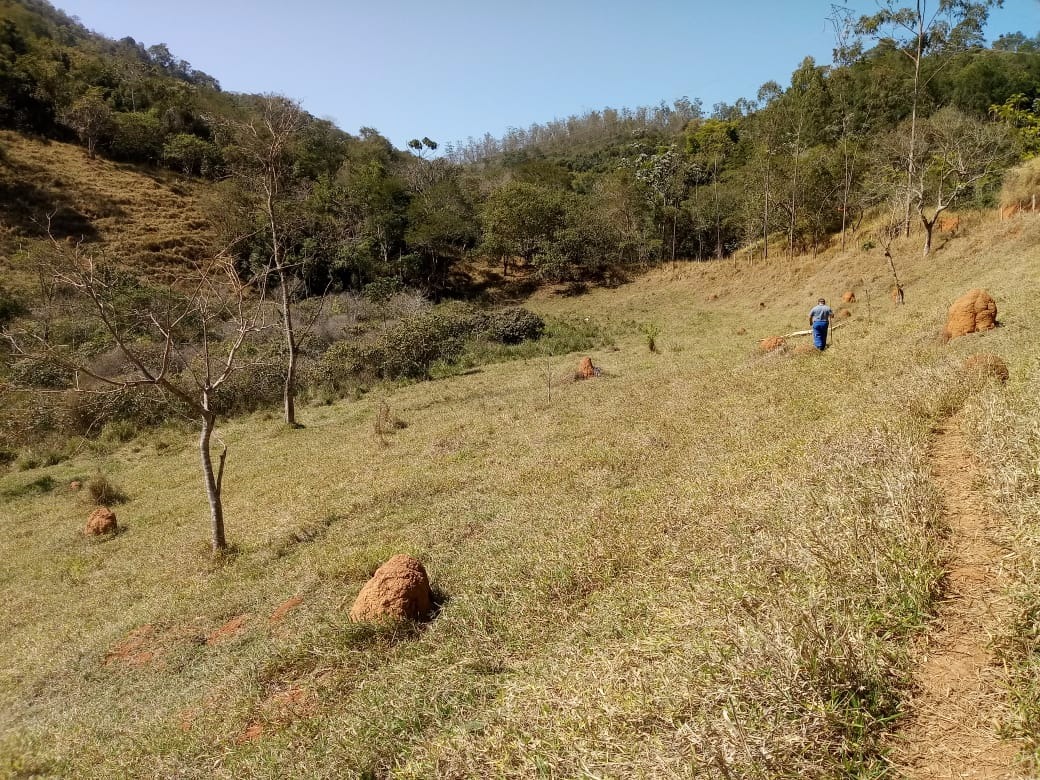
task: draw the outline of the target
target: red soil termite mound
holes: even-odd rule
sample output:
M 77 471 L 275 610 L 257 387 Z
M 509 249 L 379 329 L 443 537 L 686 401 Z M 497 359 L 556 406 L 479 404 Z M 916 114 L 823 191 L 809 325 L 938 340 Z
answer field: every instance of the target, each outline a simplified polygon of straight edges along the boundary
M 421 562 L 412 556 L 400 554 L 394 556 L 378 568 L 371 579 L 363 586 L 350 611 L 350 618 L 354 621 L 368 621 L 386 619 L 408 619 L 417 620 L 426 616 L 432 608 L 432 595 L 427 574 Z
M 116 515 L 109 509 L 105 507 L 98 507 L 89 517 L 84 530 L 85 535 L 98 536 L 117 531 L 117 522 Z
M 581 361 L 575 378 L 582 379 L 590 379 L 595 377 L 595 368 L 590 357 L 584 357 Z
M 995 328 L 997 323 L 997 309 L 994 299 L 984 290 L 975 288 L 969 291 L 954 301 L 948 312 L 947 322 L 943 332 L 943 338 L 947 340 L 976 332 Z
M 980 353 L 969 356 L 965 359 L 963 367 L 966 371 L 997 379 L 1002 383 L 1007 382 L 1010 376 L 1007 364 L 1001 357 L 990 353 Z
M 776 336 L 778 337 L 770 337 L 760 341 L 759 346 L 760 351 L 767 353 L 783 349 L 786 345 L 786 340 L 782 337 Z
M 850 290 L 843 293 L 842 298 L 843 303 L 856 303 L 856 297 L 854 292 Z

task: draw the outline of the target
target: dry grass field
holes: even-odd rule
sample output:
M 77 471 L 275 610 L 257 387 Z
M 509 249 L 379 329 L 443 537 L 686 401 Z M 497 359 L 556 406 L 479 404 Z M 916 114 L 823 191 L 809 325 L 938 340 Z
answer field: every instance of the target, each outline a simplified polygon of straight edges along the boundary
M 906 289 L 906 306 L 890 302 L 888 269 L 878 249 L 756 264 L 735 260 L 664 267 L 620 287 L 570 298 L 542 291 L 526 305 L 547 315 L 588 318 L 617 333 L 616 347 L 591 355 L 603 375 L 580 383 L 571 378 L 581 355 L 490 365 L 458 377 L 382 390 L 360 400 L 305 408 L 303 430 L 288 430 L 269 414 L 234 420 L 221 427 L 230 449 L 225 508 L 234 554 L 216 562 L 207 553 L 207 514 L 192 435 L 175 426 L 144 434 L 117 451 L 0 477 L 0 775 L 19 777 L 559 777 L 890 777 L 885 735 L 898 726 L 914 662 L 911 639 L 926 626 L 939 590 L 945 528 L 926 458 L 937 422 L 961 406 L 1013 545 L 1018 621 L 1000 641 L 1010 670 L 1007 728 L 1035 739 L 1040 721 L 1040 665 L 1034 659 L 1040 547 L 1036 322 L 1040 321 L 1040 218 L 1024 213 L 1005 223 L 987 215 L 964 215 L 958 236 L 941 238 L 933 258 L 919 258 L 919 237 L 893 247 Z M 436 617 L 422 626 L 366 627 L 348 621 L 351 600 L 379 563 L 398 551 L 421 557 L 443 602 Z M 757 353 L 757 340 L 805 327 L 806 312 L 820 294 L 836 302 L 847 288 L 859 298 L 828 352 L 809 355 Z M 998 303 L 1002 328 L 942 344 L 938 336 L 949 301 L 971 287 L 987 287 Z M 129 499 L 114 508 L 124 531 L 101 542 L 81 536 L 90 505 L 67 485 L 103 472 Z M 1012 369 L 1006 388 L 974 382 L 959 367 L 965 355 L 980 351 L 1000 353 Z M 387 434 L 374 428 L 383 403 L 407 426 Z M 655 355 L 639 331 L 659 328 Z
M 213 228 L 200 204 L 206 187 L 171 172 L 88 158 L 83 147 L 57 142 L 44 142 L 7 131 L 0 131 L 0 250 L 0 269 L 9 274 L 23 270 L 19 264 L 4 261 L 30 248 L 47 233 L 46 216 L 51 216 L 53 234 L 60 239 L 102 246 L 110 258 L 157 279 L 169 279 L 188 262 L 205 259 L 213 243 Z

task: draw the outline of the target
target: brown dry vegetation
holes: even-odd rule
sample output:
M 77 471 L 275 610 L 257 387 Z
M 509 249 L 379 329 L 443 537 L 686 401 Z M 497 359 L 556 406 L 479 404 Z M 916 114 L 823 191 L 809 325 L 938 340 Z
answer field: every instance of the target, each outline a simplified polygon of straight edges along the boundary
M 204 259 L 212 248 L 215 232 L 199 204 L 207 186 L 169 172 L 89 158 L 82 147 L 58 142 L 45 142 L 0 130 L 0 147 L 4 151 L 0 166 L 0 268 L 6 273 L 25 269 L 18 264 L 10 265 L 10 258 L 31 247 L 46 234 L 46 216 L 52 215 L 52 231 L 58 239 L 102 245 L 108 257 L 157 279 L 172 279 L 185 264 Z
M 591 358 L 604 369 L 603 381 L 559 384 L 546 402 L 544 360 L 491 365 L 463 376 L 388 390 L 386 397 L 308 408 L 306 430 L 291 431 L 260 414 L 225 427 L 231 452 L 224 505 L 236 554 L 214 563 L 206 554 L 205 508 L 190 440 L 172 447 L 163 431 L 121 447 L 103 466 L 132 498 L 119 512 L 124 533 L 96 543 L 80 536 L 83 504 L 69 491 L 21 491 L 33 479 L 65 484 L 97 467 L 81 459 L 0 478 L 0 576 L 6 596 L 0 619 L 0 773 L 53 776 L 394 777 L 881 777 L 888 771 L 881 738 L 898 721 L 913 659 L 910 639 L 925 625 L 939 585 L 944 528 L 926 457 L 934 426 L 967 399 L 969 420 L 1014 450 L 1015 467 L 986 450 L 1002 506 L 1025 539 L 1016 556 L 1022 611 L 1036 598 L 1037 530 L 1034 482 L 1037 453 L 1035 324 L 1040 316 L 1040 221 L 1024 214 L 1002 224 L 991 214 L 962 217 L 962 230 L 926 261 L 918 257 L 918 237 L 894 244 L 907 297 L 904 307 L 888 302 L 888 268 L 878 250 L 754 264 L 738 260 L 669 267 L 620 287 L 574 298 L 540 292 L 528 305 L 547 315 L 599 318 L 631 335 Z M 420 557 L 444 603 L 437 618 L 423 627 L 353 625 L 346 609 L 377 565 L 399 551 Z M 832 347 L 811 361 L 757 353 L 760 339 L 800 328 L 813 301 L 856 288 L 859 307 Z M 1003 327 L 942 346 L 937 337 L 950 301 L 971 287 L 987 288 L 999 302 Z M 1018 731 L 1034 728 L 1038 685 L 1022 632 L 1009 625 L 1007 649 L 1020 690 L 1035 692 L 1011 720 Z M 1006 391 L 967 382 L 960 362 L 981 348 L 1005 356 L 1013 374 Z M 390 438 L 374 435 L 373 421 L 385 401 L 410 422 Z M 648 352 L 633 323 L 659 322 L 658 355 Z M 291 597 L 301 599 L 276 622 L 236 617 L 270 615 Z M 572 370 L 578 354 L 549 366 L 556 373 Z M 697 305 L 715 291 L 728 306 Z

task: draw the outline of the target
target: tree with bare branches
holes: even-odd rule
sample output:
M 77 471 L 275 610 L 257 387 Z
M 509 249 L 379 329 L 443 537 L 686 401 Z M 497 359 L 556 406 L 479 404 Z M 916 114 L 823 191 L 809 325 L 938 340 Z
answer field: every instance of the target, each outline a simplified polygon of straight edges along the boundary
M 301 332 L 294 320 L 294 288 L 297 266 L 288 255 L 287 244 L 286 205 L 293 196 L 293 161 L 300 134 L 307 122 L 307 115 L 298 103 L 284 96 L 266 95 L 259 99 L 256 113 L 246 120 L 225 119 L 220 122 L 218 128 L 228 144 L 227 153 L 233 177 L 238 180 L 245 194 L 252 197 L 252 206 L 259 221 L 267 252 L 267 270 L 279 287 L 279 311 L 286 348 L 286 362 L 283 386 L 283 409 L 286 424 L 296 428 L 296 377 Z
M 909 59 L 912 69 L 908 156 L 903 160 L 907 182 L 903 229 L 906 236 L 910 234 L 913 182 L 920 162 L 916 156 L 918 123 L 923 91 L 955 54 L 984 41 L 982 34 L 991 8 L 1003 6 L 1003 0 L 917 0 L 905 6 L 898 5 L 901 0 L 876 0 L 879 7 L 877 13 L 862 16 L 856 26 L 856 33 L 893 45 Z
M 253 336 L 266 328 L 263 279 L 241 280 L 227 251 L 196 268 L 158 298 L 127 308 L 116 292 L 120 281 L 117 271 L 79 245 L 59 241 L 51 237 L 52 254 L 46 265 L 56 284 L 84 299 L 125 364 L 118 372 L 99 369 L 69 345 L 57 344 L 40 332 L 29 329 L 4 331 L 7 340 L 17 355 L 46 358 L 74 373 L 76 392 L 101 394 L 153 388 L 175 401 L 199 422 L 199 454 L 211 521 L 211 546 L 215 553 L 227 548 L 222 498 L 223 478 L 228 449 L 215 433 L 217 420 L 216 395 L 235 373 L 251 365 L 243 359 L 243 349 Z M 213 438 L 221 444 L 214 463 Z

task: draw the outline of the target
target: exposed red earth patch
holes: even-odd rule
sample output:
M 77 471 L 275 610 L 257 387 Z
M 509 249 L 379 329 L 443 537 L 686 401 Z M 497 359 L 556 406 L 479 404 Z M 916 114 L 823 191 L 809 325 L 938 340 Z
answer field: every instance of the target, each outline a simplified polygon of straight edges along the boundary
M 273 623 L 278 622 L 303 601 L 302 595 L 295 595 L 280 604 L 270 615 L 269 621 Z
M 263 725 L 254 721 L 248 725 L 245 729 L 236 739 L 236 743 L 241 744 L 257 740 L 261 737 L 264 731 Z
M 134 629 L 120 642 L 111 649 L 105 656 L 104 665 L 110 665 L 120 663 L 132 666 L 141 666 L 152 662 L 160 651 L 158 644 L 158 637 L 154 626 L 150 624 L 145 624 Z
M 205 639 L 205 644 L 216 644 L 230 639 L 242 633 L 246 624 L 251 616 L 249 613 L 244 613 L 230 619 L 220 627 L 209 633 Z

